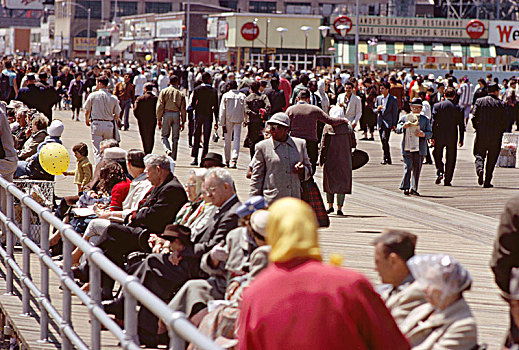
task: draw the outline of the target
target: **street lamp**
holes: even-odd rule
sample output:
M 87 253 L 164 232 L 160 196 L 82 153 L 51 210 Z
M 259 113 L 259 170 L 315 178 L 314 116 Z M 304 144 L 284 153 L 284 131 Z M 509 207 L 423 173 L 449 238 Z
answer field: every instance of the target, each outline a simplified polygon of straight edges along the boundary
M 281 27 L 277 27 L 276 30 L 280 35 L 280 61 L 279 66 L 280 64 L 280 71 L 282 68 L 282 61 L 283 53 L 282 55 L 283 43 L 283 35 L 287 30 L 287 28 Z
M 327 37 L 328 33 L 331 28 L 328 26 L 325 26 L 323 25 L 318 27 L 319 31 L 320 30 L 323 41 L 322 44 L 322 53 L 324 57 L 324 54 L 325 38 Z M 324 64 L 324 58 L 323 59 L 323 66 Z
M 347 32 L 350 28 L 348 25 L 342 24 L 336 27 L 339 32 L 339 34 L 343 37 L 345 36 Z M 343 49 L 341 53 L 341 70 L 343 69 L 344 55 L 344 39 L 343 42 Z
M 86 11 L 87 13 L 87 62 L 88 64 L 90 53 L 90 31 L 91 9 L 77 3 L 73 2 L 69 2 L 70 5 L 73 5 L 78 7 Z M 69 48 L 71 44 L 70 30 L 69 31 Z M 67 5 L 64 1 L 62 4 L 63 7 Z
M 307 68 L 307 50 L 308 32 L 313 29 L 312 28 L 308 26 L 303 26 L 299 28 L 304 32 L 305 36 L 305 58 L 304 69 L 306 72 Z
M 253 66 L 254 65 L 253 56 L 254 44 L 256 29 L 257 24 L 258 20 L 258 18 L 254 18 L 253 23 L 253 28 L 252 33 L 253 31 L 252 38 L 252 44 L 250 56 L 251 65 Z

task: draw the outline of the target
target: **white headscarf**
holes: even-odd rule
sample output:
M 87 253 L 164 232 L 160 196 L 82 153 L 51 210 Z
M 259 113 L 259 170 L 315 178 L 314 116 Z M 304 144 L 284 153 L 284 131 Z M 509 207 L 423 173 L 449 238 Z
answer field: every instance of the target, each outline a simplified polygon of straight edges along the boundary
M 321 99 L 321 104 L 322 108 L 325 113 L 328 113 L 330 107 L 330 103 L 326 93 L 325 92 L 325 81 L 322 79 L 320 79 L 317 84 L 318 89 L 317 93 Z

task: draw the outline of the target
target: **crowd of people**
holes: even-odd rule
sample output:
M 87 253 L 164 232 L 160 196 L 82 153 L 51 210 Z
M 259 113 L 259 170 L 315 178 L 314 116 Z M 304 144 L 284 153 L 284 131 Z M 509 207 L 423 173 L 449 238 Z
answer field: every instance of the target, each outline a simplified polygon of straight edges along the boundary
M 50 142 L 62 143 L 63 121 L 51 118 L 53 109 L 70 108 L 72 120 L 80 120 L 84 109 L 84 122 L 91 130 L 91 147 L 94 163 L 89 163 L 89 145 L 83 141 L 72 146 L 77 169 L 63 174 L 73 176 L 78 190 L 61 199 L 54 215 L 72 224 L 78 233 L 175 310 L 184 312 L 197 327 L 223 347 L 245 349 L 326 348 L 386 349 L 389 343 L 393 349 L 478 349 L 477 324 L 462 294 L 471 288 L 472 276 L 455 258 L 443 254 L 415 255 L 417 236 L 401 230 L 387 230 L 374 241 L 375 264 L 383 284 L 374 288 L 365 277 L 351 270 L 322 264 L 317 228 L 329 225 L 328 214 L 335 212 L 334 202 L 337 197 L 337 214 L 341 216 L 346 194 L 351 194 L 357 127 L 363 132 L 363 141 L 375 141 L 374 132 L 378 130 L 383 155 L 381 165 L 392 165 L 390 134 L 402 134 L 402 153 L 404 173 L 399 187 L 405 195 L 417 195 L 422 164 L 434 162 L 437 170 L 436 184 L 452 185 L 458 147 L 463 146 L 466 127 L 470 121 L 476 133 L 474 151 L 477 183 L 489 189 L 504 133 L 519 122 L 516 78 L 503 81 L 501 86 L 489 76 L 475 89 L 467 77 L 456 78 L 451 72 L 444 77 L 420 76 L 411 71 L 365 72 L 359 78 L 347 71 L 288 70 L 210 66 L 179 66 L 167 64 L 100 63 L 88 68 L 85 62 L 4 62 L 0 86 L 0 150 L 0 175 L 7 179 L 54 180 L 39 164 L 39 150 Z M 503 216 L 492 262 L 498 285 L 511 308 L 511 327 L 506 346 L 519 345 L 519 299 L 518 204 L 512 201 Z M 140 343 L 152 347 L 168 342 L 166 327 L 144 306 L 136 310 Z M 105 311 L 122 324 L 124 319 L 124 296 L 113 297 L 114 281 L 103 273 L 101 294 Z M 241 202 L 229 169 L 237 168 L 241 146 L 249 149 L 250 158 L 242 161 L 250 181 L 249 198 Z M 181 131 L 187 133 L 193 167 L 186 179 L 174 176 Z M 89 262 L 77 248 L 73 253 L 73 276 L 89 291 Z M 143 149 L 122 150 L 120 141 L 130 127 L 131 109 L 136 119 Z M 54 232 L 50 239 L 52 254 L 59 260 L 62 252 L 60 232 Z M 313 177 L 318 165 L 322 166 L 326 207 Z M 224 156 L 210 151 L 210 139 L 224 138 Z M 155 129 L 159 128 L 164 155 L 154 151 Z M 242 127 L 248 130 L 242 140 Z

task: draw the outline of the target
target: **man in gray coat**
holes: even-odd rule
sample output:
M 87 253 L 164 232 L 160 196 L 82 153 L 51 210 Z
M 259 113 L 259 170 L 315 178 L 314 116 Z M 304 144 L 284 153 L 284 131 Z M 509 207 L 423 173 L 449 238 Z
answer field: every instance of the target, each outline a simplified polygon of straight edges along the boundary
M 269 204 L 280 198 L 287 197 L 301 198 L 301 182 L 310 179 L 312 168 L 306 149 L 305 141 L 288 135 L 290 124 L 290 120 L 286 113 L 275 113 L 267 123 L 270 127 L 271 138 L 262 141 L 256 145 L 256 149 L 252 163 L 252 172 L 250 190 L 250 196 L 258 195 L 263 196 Z

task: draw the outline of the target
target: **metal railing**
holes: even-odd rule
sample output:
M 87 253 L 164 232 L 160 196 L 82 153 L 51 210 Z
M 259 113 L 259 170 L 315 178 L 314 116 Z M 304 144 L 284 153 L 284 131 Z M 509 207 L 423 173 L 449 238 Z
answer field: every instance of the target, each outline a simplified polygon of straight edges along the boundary
M 120 342 L 122 349 L 140 349 L 137 331 L 138 324 L 136 311 L 137 302 L 148 309 L 167 325 L 171 349 L 185 349 L 185 340 L 202 349 L 213 350 L 221 349 L 187 320 L 185 314 L 178 312 L 172 312 L 164 302 L 147 289 L 134 277 L 127 274 L 107 258 L 100 249 L 93 246 L 76 233 L 71 226 L 62 222 L 47 208 L 43 207 L 28 195 L 0 176 L 0 193 L 6 197 L 6 207 L 0 211 L 0 224 L 6 225 L 2 234 L 6 237 L 5 249 L 0 246 L 0 256 L 6 268 L 6 292 L 12 295 L 14 275 L 19 278 L 22 289 L 22 314 L 29 314 L 31 294 L 38 301 L 40 314 L 40 340 L 46 342 L 49 338 L 49 320 L 53 319 L 59 326 L 62 345 L 62 349 L 90 349 L 84 340 L 74 331 L 71 316 L 72 294 L 76 295 L 89 310 L 91 327 L 90 348 L 96 350 L 101 348 L 101 324 L 110 331 Z M 125 298 L 124 329 L 120 328 L 116 322 L 105 313 L 101 305 L 101 270 L 122 286 Z M 78 247 L 89 259 L 90 295 L 83 291 L 75 282 L 72 276 L 72 251 L 74 246 Z M 49 232 L 50 224 L 60 231 L 63 244 L 63 267 L 59 267 L 51 258 L 49 250 Z M 59 277 L 63 293 L 61 315 L 49 298 L 49 270 Z M 31 240 L 28 234 L 30 227 L 31 211 L 40 217 L 40 246 Z M 38 254 L 40 265 L 40 286 L 36 285 L 31 278 L 30 253 Z M 14 197 L 20 201 L 22 208 L 22 230 L 14 223 Z M 22 268 L 18 265 L 14 258 L 14 250 L 15 236 L 20 241 L 22 248 Z

